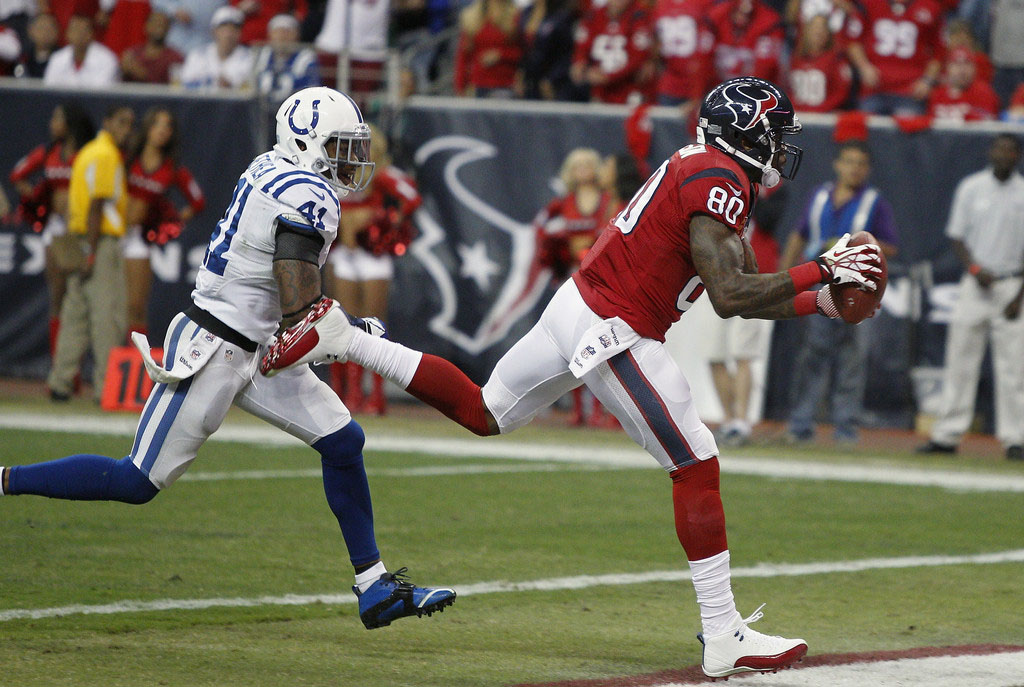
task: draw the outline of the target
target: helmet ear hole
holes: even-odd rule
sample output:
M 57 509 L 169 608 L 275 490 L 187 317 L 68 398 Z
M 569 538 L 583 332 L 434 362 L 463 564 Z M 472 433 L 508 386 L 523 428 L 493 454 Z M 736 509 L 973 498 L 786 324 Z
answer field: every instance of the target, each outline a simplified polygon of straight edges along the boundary
M 297 148 L 301 151 L 305 152 L 307 149 L 305 142 L 300 139 L 295 139 L 295 143 Z

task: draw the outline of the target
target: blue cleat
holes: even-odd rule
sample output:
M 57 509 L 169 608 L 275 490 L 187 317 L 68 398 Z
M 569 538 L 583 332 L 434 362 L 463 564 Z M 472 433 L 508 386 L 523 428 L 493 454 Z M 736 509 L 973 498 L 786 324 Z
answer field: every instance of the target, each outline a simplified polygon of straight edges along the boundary
M 358 597 L 360 618 L 367 629 L 372 629 L 389 625 L 393 621 L 402 617 L 414 615 L 418 617 L 431 614 L 453 604 L 456 598 L 456 592 L 449 588 L 432 589 L 417 587 L 407 581 L 405 573 L 408 569 L 404 567 L 393 573 L 385 573 L 364 592 L 360 593 L 354 585 L 353 590 Z

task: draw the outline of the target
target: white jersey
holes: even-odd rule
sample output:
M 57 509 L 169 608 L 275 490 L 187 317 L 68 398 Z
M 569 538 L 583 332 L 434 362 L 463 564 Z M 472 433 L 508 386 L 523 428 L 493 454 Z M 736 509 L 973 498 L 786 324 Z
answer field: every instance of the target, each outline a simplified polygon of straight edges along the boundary
M 272 338 L 282 317 L 277 286 L 272 266 L 276 243 L 276 228 L 279 221 L 303 230 L 319 233 L 324 242 L 317 262 L 322 268 L 337 234 L 340 212 L 339 196 L 323 177 L 299 168 L 273 150 L 255 158 L 238 182 L 229 205 L 214 231 L 198 274 L 192 297 L 196 305 L 256 343 L 264 343 Z

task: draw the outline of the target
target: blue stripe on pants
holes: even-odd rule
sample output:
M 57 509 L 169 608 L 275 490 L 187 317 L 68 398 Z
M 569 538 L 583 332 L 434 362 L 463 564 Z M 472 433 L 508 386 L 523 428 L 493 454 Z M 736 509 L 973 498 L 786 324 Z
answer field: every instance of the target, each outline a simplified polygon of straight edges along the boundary
M 161 448 L 187 394 L 192 382 L 193 378 L 189 377 L 175 385 L 172 397 L 160 420 L 149 446 L 145 457 L 140 467 L 141 471 L 148 476 L 160 452 Z
M 610 367 L 637 407 L 655 436 L 674 464 L 680 467 L 696 463 L 697 459 L 671 417 L 666 406 L 643 374 L 631 352 L 627 350 L 611 358 L 608 362 Z

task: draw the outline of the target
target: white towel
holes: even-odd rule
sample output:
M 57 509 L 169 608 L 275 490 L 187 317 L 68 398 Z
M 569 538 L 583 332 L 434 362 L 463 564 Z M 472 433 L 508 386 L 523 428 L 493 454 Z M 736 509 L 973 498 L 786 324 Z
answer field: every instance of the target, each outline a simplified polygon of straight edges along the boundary
M 576 378 L 581 378 L 602 362 L 627 349 L 641 339 L 640 335 L 635 332 L 618 316 L 599 322 L 588 329 L 582 336 L 573 354 L 570 368 Z
M 189 341 L 187 346 L 179 350 L 177 357 L 172 363 L 170 370 L 165 369 L 153 359 L 148 338 L 140 332 L 132 332 L 131 337 L 132 342 L 141 353 L 148 374 L 155 383 L 174 384 L 195 374 L 210 360 L 223 341 L 223 339 L 201 328 L 198 333 Z

